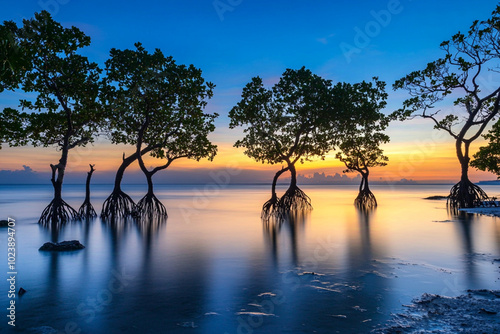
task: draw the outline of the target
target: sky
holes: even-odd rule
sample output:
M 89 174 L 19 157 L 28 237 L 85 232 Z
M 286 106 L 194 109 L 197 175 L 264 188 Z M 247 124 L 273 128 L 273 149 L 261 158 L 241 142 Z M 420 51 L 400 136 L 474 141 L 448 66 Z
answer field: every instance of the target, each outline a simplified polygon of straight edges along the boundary
M 377 76 L 387 82 L 389 96 L 386 114 L 396 110 L 407 96 L 405 91 L 392 91 L 394 81 L 442 56 L 439 44 L 459 31 L 465 31 L 475 19 L 488 19 L 498 2 L 486 0 L 473 3 L 464 0 L 444 1 L 417 0 L 345 1 L 320 0 L 310 1 L 285 0 L 271 1 L 249 0 L 133 1 L 80 1 L 72 0 L 3 1 L 0 21 L 12 20 L 18 23 L 44 9 L 49 11 L 55 20 L 67 27 L 76 26 L 92 38 L 92 44 L 81 52 L 100 65 L 107 60 L 110 48 L 133 48 L 135 42 L 140 42 L 150 51 L 158 48 L 181 64 L 193 64 L 203 70 L 203 76 L 217 86 L 206 110 L 221 114 L 216 123 L 217 129 L 210 137 L 220 149 L 213 162 L 177 161 L 164 173 L 207 174 L 210 170 L 239 169 L 261 181 L 268 179 L 281 167 L 260 164 L 245 156 L 242 149 L 233 148 L 233 143 L 243 135 L 241 129 L 229 129 L 228 111 L 240 100 L 242 88 L 255 76 L 261 76 L 270 88 L 287 68 L 297 69 L 305 66 L 315 73 L 334 82 L 357 82 Z M 429 120 L 416 119 L 406 122 L 392 122 L 387 131 L 392 141 L 382 147 L 390 160 L 388 166 L 372 169 L 372 178 L 392 180 L 411 179 L 423 182 L 451 182 L 459 180 L 460 170 L 454 151 L 454 143 L 446 134 L 433 129 Z M 133 147 L 111 145 L 104 136 L 92 146 L 71 150 L 67 169 L 69 174 L 86 172 L 89 163 L 96 164 L 97 173 L 113 174 L 120 164 L 123 153 L 134 152 Z M 12 148 L 2 145 L 0 170 L 25 170 L 24 165 L 38 172 L 47 173 L 50 163 L 57 163 L 59 155 L 55 148 Z M 297 167 L 299 174 L 311 175 L 315 172 L 324 172 L 329 176 L 344 170 L 332 151 L 325 160 L 306 163 Z M 17 106 L 22 92 L 0 93 L 0 108 Z M 495 179 L 493 174 L 471 170 L 472 181 Z M 500 85 L 500 78 L 485 76 L 485 84 Z M 444 111 L 456 111 L 451 100 L 441 106 Z M 471 147 L 474 152 L 485 141 L 479 140 Z M 149 159 L 148 164 L 153 166 L 159 162 Z M 131 172 L 139 170 L 135 165 Z

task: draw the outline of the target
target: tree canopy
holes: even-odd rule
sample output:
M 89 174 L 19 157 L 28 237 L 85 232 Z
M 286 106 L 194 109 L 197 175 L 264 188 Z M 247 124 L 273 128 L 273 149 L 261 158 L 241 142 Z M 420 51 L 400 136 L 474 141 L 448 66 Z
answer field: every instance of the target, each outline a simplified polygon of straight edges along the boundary
M 245 126 L 244 132 L 246 136 L 235 143 L 235 147 L 244 147 L 246 155 L 262 163 L 275 164 L 286 162 L 309 161 L 315 157 L 324 158 L 325 154 L 331 149 L 331 137 L 332 131 L 327 117 L 330 95 L 331 82 L 315 75 L 304 67 L 298 70 L 287 69 L 283 74 L 278 83 L 270 89 L 264 87 L 262 79 L 258 77 L 253 78 L 243 90 L 241 101 L 230 111 L 229 115 L 231 119 L 230 128 Z

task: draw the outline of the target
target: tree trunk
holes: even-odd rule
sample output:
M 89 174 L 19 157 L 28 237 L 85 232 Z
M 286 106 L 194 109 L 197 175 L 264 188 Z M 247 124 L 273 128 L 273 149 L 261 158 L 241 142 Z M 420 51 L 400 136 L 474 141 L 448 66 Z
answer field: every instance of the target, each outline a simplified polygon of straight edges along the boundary
M 137 204 L 134 208 L 133 216 L 136 218 L 140 218 L 142 223 L 159 223 L 164 222 L 168 215 L 166 208 L 156 196 L 155 197 L 152 178 L 154 173 L 148 171 L 144 173 L 147 179 L 148 189 L 146 194 Z
M 52 179 L 51 180 L 53 185 L 54 191 L 54 199 L 62 199 L 62 188 L 65 170 L 67 164 L 68 152 L 69 152 L 68 147 L 66 142 L 62 150 L 62 154 L 58 164 L 56 166 L 53 167 Z M 55 174 L 54 172 L 54 168 L 55 167 Z
M 118 169 L 115 176 L 115 182 L 113 192 L 120 192 L 121 190 L 121 184 L 124 174 L 125 170 L 138 158 L 138 154 L 134 153 L 128 157 L 123 159 L 122 163 Z
M 290 217 L 294 215 L 301 215 L 308 211 L 312 209 L 310 198 L 297 186 L 297 174 L 295 166 L 290 160 L 286 160 L 287 164 L 291 174 L 291 178 L 290 185 L 286 192 L 279 200 L 276 206 L 277 208 L 277 215 L 279 219 L 283 220 Z
M 152 177 L 153 175 L 149 173 L 147 174 L 146 174 L 148 189 L 147 193 L 149 194 L 153 194 L 154 193 Z
M 78 218 L 78 212 L 66 203 L 62 198 L 62 188 L 65 170 L 67 163 L 69 147 L 67 138 L 66 138 L 62 147 L 61 157 L 57 165 L 50 165 L 52 172 L 51 181 L 54 191 L 54 198 L 44 210 L 39 219 L 39 223 L 48 226 L 50 225 L 54 228 L 58 228 L 59 224 L 64 224 L 67 222 Z
M 125 218 L 130 215 L 135 211 L 135 203 L 128 195 L 121 190 L 121 183 L 126 169 L 139 157 L 139 153 L 135 152 L 128 157 L 123 156 L 122 162 L 115 175 L 115 182 L 113 191 L 104 202 L 101 212 L 101 217 L 106 220 L 113 222 L 117 219 Z M 149 152 L 155 148 L 154 146 L 149 146 L 140 151 L 141 156 Z
M 291 188 L 297 188 L 297 180 L 296 169 L 294 164 L 289 164 L 288 167 L 290 171 L 291 175 L 290 189 Z
M 90 201 L 90 188 L 91 178 L 94 171 L 94 165 L 90 165 L 90 170 L 88 173 L 86 181 L 86 194 L 85 201 L 91 202 Z
M 360 182 L 359 192 L 354 202 L 355 206 L 362 210 L 371 210 L 377 206 L 377 202 L 375 197 L 369 188 L 369 183 L 368 179 L 369 175 L 369 171 L 366 167 L 365 170 L 358 170 L 362 177 L 361 184 Z
M 90 170 L 87 175 L 86 184 L 86 194 L 85 199 L 78 212 L 81 218 L 87 218 L 96 217 L 97 215 L 90 201 L 90 188 L 91 178 L 94 171 L 94 166 L 96 165 L 90 165 Z
M 482 205 L 483 201 L 487 200 L 488 198 L 487 194 L 479 187 L 471 182 L 468 177 L 469 161 L 470 161 L 469 150 L 470 142 L 464 142 L 459 138 L 456 142 L 456 152 L 461 168 L 461 176 L 460 181 L 451 188 L 447 202 L 448 206 L 454 209 L 476 207 Z
M 277 182 L 280 176 L 284 173 L 290 169 L 287 167 L 282 169 L 276 173 L 273 179 L 272 188 L 272 198 L 277 198 L 276 188 Z
M 289 167 L 282 168 L 282 169 L 276 173 L 273 179 L 271 192 L 272 194 L 271 199 L 269 200 L 265 203 L 264 204 L 262 208 L 261 217 L 263 220 L 268 221 L 275 213 L 276 205 L 279 199 L 276 192 L 276 188 L 277 182 L 280 176 L 284 173 L 289 170 Z

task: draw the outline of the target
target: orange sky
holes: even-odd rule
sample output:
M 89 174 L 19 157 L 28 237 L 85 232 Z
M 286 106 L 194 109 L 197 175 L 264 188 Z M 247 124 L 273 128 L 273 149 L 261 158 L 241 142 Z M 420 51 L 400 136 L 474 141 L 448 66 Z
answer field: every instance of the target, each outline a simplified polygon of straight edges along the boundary
M 397 181 L 403 178 L 421 181 L 455 181 L 459 178 L 460 172 L 458 162 L 455 156 L 453 142 L 447 138 L 439 135 L 425 137 L 425 139 L 416 139 L 404 142 L 392 142 L 384 146 L 385 153 L 389 156 L 389 164 L 385 167 L 373 168 L 371 172 L 372 181 L 381 178 Z M 73 149 L 70 153 L 68 172 L 82 172 L 88 170 L 88 163 L 94 163 L 99 171 L 114 171 L 119 166 L 123 152 L 130 154 L 135 149 L 122 145 L 112 145 L 102 139 L 92 146 Z M 212 163 L 205 160 L 198 162 L 186 159 L 175 161 L 170 168 L 175 169 L 187 169 L 212 168 L 217 169 L 236 164 L 240 169 L 276 171 L 281 167 L 258 163 L 243 155 L 243 149 L 232 148 L 232 143 L 215 141 L 219 148 L 218 154 Z M 4 146 L 1 151 L 2 157 L 1 169 L 21 169 L 24 164 L 37 171 L 47 171 L 50 163 L 56 163 L 60 154 L 53 148 L 38 148 L 28 147 L 10 148 Z M 307 162 L 297 166 L 298 173 L 309 176 L 316 172 L 324 172 L 328 175 L 342 172 L 344 168 L 341 162 L 334 158 L 335 154 L 331 152 L 324 161 Z M 496 179 L 492 173 L 479 172 L 471 167 L 470 174 L 472 181 Z M 158 163 L 152 159 L 147 159 L 147 165 L 152 166 Z M 485 141 L 479 141 L 473 147 L 473 152 Z M 139 169 L 135 163 L 130 169 Z M 350 172 L 349 177 L 356 176 Z

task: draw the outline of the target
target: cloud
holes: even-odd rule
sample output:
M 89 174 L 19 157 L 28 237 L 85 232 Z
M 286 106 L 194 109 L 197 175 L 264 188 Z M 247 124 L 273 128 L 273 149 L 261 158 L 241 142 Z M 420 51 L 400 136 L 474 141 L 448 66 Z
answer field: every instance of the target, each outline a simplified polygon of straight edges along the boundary
M 41 184 L 49 182 L 50 177 L 48 173 L 39 173 L 35 171 L 30 167 L 26 165 L 22 165 L 23 169 L 19 170 L 0 170 L 0 184 Z
M 316 38 L 316 41 L 322 44 L 327 45 L 328 45 L 330 41 L 334 36 L 335 38 L 335 34 L 331 34 L 325 37 Z

